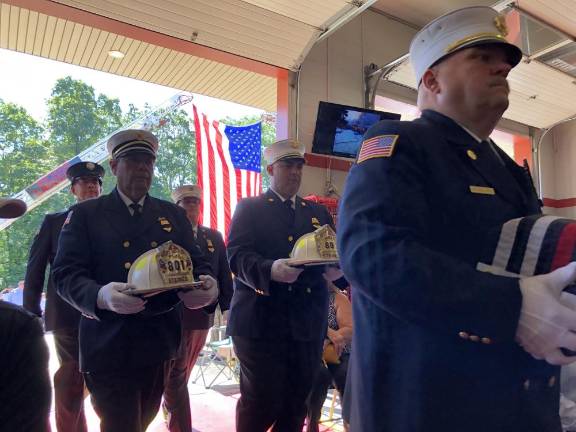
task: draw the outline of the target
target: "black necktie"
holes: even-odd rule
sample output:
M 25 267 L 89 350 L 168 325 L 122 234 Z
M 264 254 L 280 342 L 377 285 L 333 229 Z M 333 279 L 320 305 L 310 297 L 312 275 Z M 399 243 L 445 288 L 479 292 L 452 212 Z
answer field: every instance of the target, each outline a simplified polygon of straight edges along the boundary
M 295 218 L 295 211 L 292 205 L 293 204 L 291 200 L 289 199 L 288 199 L 284 201 L 284 204 L 287 208 L 287 210 L 289 217 L 290 222 L 293 223 Z
M 133 203 L 128 206 L 133 210 L 132 218 L 135 219 L 136 219 L 140 218 L 141 214 L 141 205 L 137 203 Z

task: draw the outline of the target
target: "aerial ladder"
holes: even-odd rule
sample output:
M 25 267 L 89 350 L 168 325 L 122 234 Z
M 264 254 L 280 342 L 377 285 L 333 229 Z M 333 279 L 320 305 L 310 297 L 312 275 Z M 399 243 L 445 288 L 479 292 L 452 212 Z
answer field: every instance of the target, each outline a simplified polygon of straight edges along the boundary
M 69 167 L 79 162 L 86 161 L 101 163 L 109 157 L 106 144 L 110 137 L 121 130 L 130 129 L 141 129 L 152 131 L 162 128 L 168 121 L 167 117 L 169 113 L 191 102 L 193 97 L 191 94 L 180 93 L 175 95 L 152 110 L 109 134 L 85 150 L 53 169 L 20 192 L 14 194 L 11 198 L 22 199 L 27 205 L 27 213 L 70 184 L 65 174 Z M 0 219 L 0 232 L 12 224 L 16 219 Z

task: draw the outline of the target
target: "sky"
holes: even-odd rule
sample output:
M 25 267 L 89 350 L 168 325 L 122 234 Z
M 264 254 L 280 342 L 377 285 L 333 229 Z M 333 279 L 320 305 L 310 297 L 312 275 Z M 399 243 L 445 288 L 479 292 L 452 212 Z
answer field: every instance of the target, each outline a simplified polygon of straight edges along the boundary
M 40 121 L 44 120 L 46 113 L 46 102 L 55 83 L 60 78 L 70 76 L 75 79 L 81 80 L 95 88 L 96 94 L 103 93 L 109 97 L 118 98 L 123 111 L 127 110 L 130 103 L 142 109 L 147 101 L 152 106 L 160 105 L 175 94 L 181 91 L 167 87 L 64 63 L 0 48 L 0 99 L 23 106 L 31 116 Z M 259 115 L 264 111 L 249 107 L 200 95 L 194 95 L 193 101 L 200 111 L 204 112 L 210 119 L 217 119 L 229 116 L 234 118 L 250 115 Z

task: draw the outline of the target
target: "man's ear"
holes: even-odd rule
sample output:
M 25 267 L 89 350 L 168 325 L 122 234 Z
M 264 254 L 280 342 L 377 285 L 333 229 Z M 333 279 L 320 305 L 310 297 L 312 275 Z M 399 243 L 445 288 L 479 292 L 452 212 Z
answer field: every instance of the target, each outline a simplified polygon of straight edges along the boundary
M 433 93 L 437 93 L 440 89 L 440 85 L 438 79 L 437 80 L 438 70 L 435 66 L 431 68 L 427 69 L 422 77 L 421 85 L 425 87 L 429 91 Z
M 114 175 L 116 176 L 116 169 L 118 161 L 115 159 L 110 159 L 109 162 L 110 167 L 113 174 Z
M 268 175 L 273 176 L 273 164 L 269 165 L 267 165 L 266 168 Z

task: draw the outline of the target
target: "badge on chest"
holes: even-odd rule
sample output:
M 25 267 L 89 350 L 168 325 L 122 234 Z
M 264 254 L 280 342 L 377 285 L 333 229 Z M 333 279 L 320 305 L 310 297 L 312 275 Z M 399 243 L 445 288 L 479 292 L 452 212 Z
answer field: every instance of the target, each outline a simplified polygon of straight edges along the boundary
M 159 217 L 158 220 L 158 222 L 163 230 L 167 232 L 171 232 L 173 228 L 169 220 L 168 220 L 164 217 Z
M 319 229 L 321 226 L 318 219 L 316 217 L 312 217 L 311 219 L 311 223 L 315 229 Z

